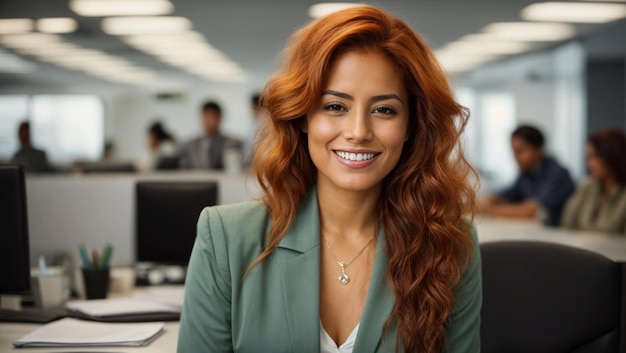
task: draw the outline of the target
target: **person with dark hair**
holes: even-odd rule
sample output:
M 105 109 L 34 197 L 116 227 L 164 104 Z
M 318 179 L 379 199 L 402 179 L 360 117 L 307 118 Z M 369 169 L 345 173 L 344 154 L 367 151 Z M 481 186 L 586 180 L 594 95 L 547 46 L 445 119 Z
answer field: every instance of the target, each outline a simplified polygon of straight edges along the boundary
M 214 101 L 206 101 L 202 107 L 202 116 L 203 136 L 195 138 L 183 145 L 179 151 L 179 162 L 180 168 L 187 169 L 224 169 L 225 165 L 225 161 L 224 156 L 227 149 L 236 150 L 241 155 L 243 147 L 243 143 L 237 139 L 226 136 L 220 132 L 219 127 L 222 117 L 222 110 L 219 104 Z
M 269 119 L 260 132 L 251 166 L 263 191 L 260 201 L 206 208 L 199 217 L 198 231 L 185 282 L 185 296 L 178 341 L 178 353 L 335 352 L 367 352 L 474 353 L 480 351 L 480 311 L 482 300 L 481 260 L 476 235 L 467 216 L 472 214 L 475 190 L 469 182 L 473 170 L 465 158 L 459 143 L 469 112 L 455 101 L 444 72 L 423 40 L 403 21 L 376 7 L 358 6 L 317 19 L 292 36 L 282 68 L 270 78 L 260 99 Z
M 177 153 L 175 138 L 165 129 L 160 121 L 155 121 L 148 127 L 147 152 L 136 165 L 136 169 L 143 172 L 153 171 L 159 169 L 159 163 L 166 158 L 175 158 Z
M 626 233 L 626 135 L 623 130 L 613 128 L 598 131 L 589 135 L 586 148 L 586 162 L 590 177 L 578 187 L 576 191 L 566 204 L 562 220 L 562 226 L 566 228 L 617 233 Z
M 530 125 L 521 125 L 515 129 L 511 135 L 511 144 L 514 156 L 519 168 L 520 173 L 513 185 L 496 195 L 492 195 L 478 203 L 477 212 L 496 217 L 525 218 L 538 218 L 547 225 L 556 226 L 560 224 L 561 215 L 564 205 L 575 189 L 575 184 L 568 171 L 553 158 L 544 155 L 544 148 L 545 138 L 540 130 Z
M 18 137 L 20 144 L 20 149 L 16 152 L 11 161 L 12 164 L 22 165 L 26 173 L 46 173 L 54 171 L 47 158 L 45 151 L 33 147 L 31 140 L 31 135 L 30 124 L 27 120 L 20 123 L 18 130 Z

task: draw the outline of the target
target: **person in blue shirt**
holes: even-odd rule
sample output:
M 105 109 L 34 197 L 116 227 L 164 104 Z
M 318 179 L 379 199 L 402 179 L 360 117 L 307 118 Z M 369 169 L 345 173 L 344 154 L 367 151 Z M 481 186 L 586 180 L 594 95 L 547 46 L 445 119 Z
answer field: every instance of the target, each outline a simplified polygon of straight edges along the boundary
M 559 225 L 561 214 L 565 204 L 575 189 L 575 184 L 568 171 L 553 158 L 545 156 L 543 148 L 545 139 L 541 131 L 530 125 L 521 125 L 512 132 L 511 139 L 511 145 L 515 159 L 520 169 L 520 173 L 514 183 L 509 187 L 495 195 L 490 196 L 479 203 L 477 208 L 479 213 L 497 217 L 524 218 L 539 218 L 548 225 L 555 226 Z

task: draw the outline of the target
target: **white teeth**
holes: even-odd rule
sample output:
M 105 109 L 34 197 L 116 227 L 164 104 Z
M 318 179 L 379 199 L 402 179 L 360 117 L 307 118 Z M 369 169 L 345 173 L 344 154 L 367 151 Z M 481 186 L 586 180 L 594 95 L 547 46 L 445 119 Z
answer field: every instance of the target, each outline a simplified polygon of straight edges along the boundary
M 374 158 L 375 154 L 373 153 L 352 153 L 340 151 L 335 151 L 336 154 L 343 159 L 353 161 L 361 161 L 368 160 Z

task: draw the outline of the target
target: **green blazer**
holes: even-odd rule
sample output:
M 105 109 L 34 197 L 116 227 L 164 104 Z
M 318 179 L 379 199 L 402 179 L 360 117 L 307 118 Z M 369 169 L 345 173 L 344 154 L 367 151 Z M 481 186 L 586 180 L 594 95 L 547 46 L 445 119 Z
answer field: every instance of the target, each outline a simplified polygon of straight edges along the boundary
M 185 298 L 181 319 L 178 346 L 178 353 L 220 353 L 224 352 L 259 353 L 320 353 L 320 347 L 320 244 L 319 240 L 320 226 L 316 193 L 313 191 L 300 209 L 293 224 L 271 257 L 251 270 L 244 279 L 244 274 L 254 259 L 261 253 L 270 218 L 261 202 L 252 202 L 207 208 L 201 213 L 198 224 L 198 234 L 191 256 L 185 286 Z M 371 281 L 354 348 L 354 353 L 395 353 L 396 328 L 392 326 L 387 331 L 387 335 L 382 339 L 382 328 L 392 310 L 394 299 L 386 280 L 386 257 L 384 249 L 384 235 L 381 230 L 378 239 Z M 479 248 L 473 233 L 475 246 L 472 258 L 456 294 L 456 303 L 447 332 L 447 353 L 476 353 L 480 351 L 479 327 L 482 290 Z

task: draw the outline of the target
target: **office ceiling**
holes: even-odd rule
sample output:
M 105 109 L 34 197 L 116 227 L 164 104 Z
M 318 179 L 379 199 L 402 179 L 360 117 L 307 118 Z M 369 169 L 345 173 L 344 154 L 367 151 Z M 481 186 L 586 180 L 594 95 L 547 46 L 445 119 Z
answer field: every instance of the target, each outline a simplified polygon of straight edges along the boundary
M 277 66 L 280 51 L 291 32 L 310 21 L 307 13 L 309 6 L 317 2 L 309 0 L 236 0 L 229 1 L 197 0 L 171 0 L 175 8 L 171 16 L 184 16 L 192 21 L 194 30 L 202 33 L 209 43 L 239 64 L 253 80 L 264 80 Z M 381 6 L 399 16 L 423 36 L 434 50 L 464 35 L 479 32 L 484 26 L 494 22 L 519 21 L 520 10 L 534 1 L 530 0 L 475 0 L 469 1 L 447 0 L 380 0 L 367 3 Z M 79 27 L 78 32 L 62 35 L 66 40 L 86 48 L 98 49 L 130 60 L 137 65 L 171 75 L 189 75 L 133 48 L 116 37 L 104 33 L 100 28 L 101 17 L 82 17 L 69 10 L 69 0 L 0 0 L 0 18 L 19 18 L 72 17 L 78 21 Z M 27 60 L 35 62 L 40 74 L 47 72 L 58 78 L 83 78 L 87 75 L 56 68 L 52 65 L 39 63 L 28 56 L 23 56 Z M 0 80 L 29 80 L 33 74 L 0 74 Z M 590 31 L 590 26 L 578 26 L 580 31 Z

